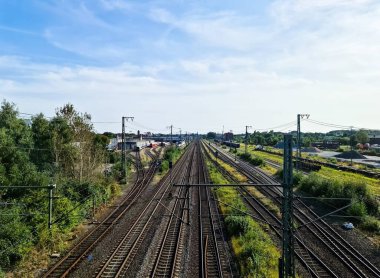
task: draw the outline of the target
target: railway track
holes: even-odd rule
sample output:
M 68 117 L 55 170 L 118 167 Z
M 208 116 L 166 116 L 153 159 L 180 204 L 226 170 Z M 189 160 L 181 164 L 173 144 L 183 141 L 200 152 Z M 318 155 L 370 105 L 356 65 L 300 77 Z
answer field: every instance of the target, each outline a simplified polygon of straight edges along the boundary
M 219 212 L 216 204 L 213 198 L 211 198 L 211 191 L 209 187 L 199 185 L 197 188 L 199 220 L 200 261 L 201 269 L 200 277 L 232 277 L 233 275 L 230 261 L 228 255 L 223 234 L 223 228 L 221 224 Z M 209 176 L 202 149 L 201 142 L 198 142 L 197 159 L 198 174 L 195 180 L 198 184 L 209 184 Z
M 184 250 L 185 235 L 184 230 L 184 225 L 188 225 L 190 220 L 189 213 L 190 204 L 189 187 L 180 187 L 179 189 L 178 196 L 175 201 L 171 210 L 170 217 L 160 244 L 156 252 L 156 258 L 150 274 L 151 277 L 178 277 L 181 270 L 181 262 L 180 258 L 182 257 Z M 189 182 L 191 176 L 192 164 L 188 162 L 187 168 L 179 183 L 184 184 Z M 194 156 L 194 152 L 192 152 L 191 157 L 189 161 L 193 161 Z
M 337 277 L 319 258 L 311 249 L 304 245 L 302 241 L 301 242 L 297 236 L 296 239 L 296 248 L 295 253 L 296 257 L 304 266 L 312 277 Z M 272 212 L 267 208 L 254 196 L 244 187 L 237 187 L 236 189 L 244 199 L 245 203 L 253 210 L 258 217 L 256 220 L 260 220 L 264 222 L 269 224 L 269 226 L 274 232 L 277 237 L 281 240 L 282 238 L 282 233 L 280 228 L 281 224 L 281 220 Z M 216 161 L 212 160 L 211 156 L 206 152 L 208 157 L 223 175 L 224 177 L 232 183 L 238 183 L 238 180 L 231 174 L 219 165 Z M 315 260 L 318 264 L 314 263 Z M 313 259 L 309 258 L 312 257 Z
M 315 253 L 311 248 L 307 247 L 299 237 L 295 236 L 296 243 L 295 248 L 295 255 L 298 260 L 303 264 L 310 276 L 315 277 L 337 277 L 333 271 L 323 263 L 319 257 Z M 281 224 L 282 224 L 280 219 L 264 205 L 244 187 L 237 187 L 236 189 L 244 199 L 245 202 L 251 210 L 253 210 L 258 217 L 256 219 L 269 224 L 269 226 L 274 232 L 277 237 L 282 240 Z M 214 164 L 223 175 L 226 179 L 233 183 L 238 183 L 234 176 L 222 168 L 219 164 L 212 160 L 210 156 L 208 157 Z
M 122 201 L 120 205 L 115 209 L 102 221 L 93 229 L 88 233 L 76 244 L 68 251 L 66 255 L 51 267 L 42 277 L 64 277 L 68 275 L 104 237 L 118 222 L 125 213 L 130 209 L 133 204 L 139 197 L 141 193 L 154 175 L 156 168 L 155 164 L 152 165 L 145 174 L 140 161 L 139 164 L 139 155 L 136 160 L 137 176 L 136 181 L 127 195 Z
M 155 160 L 155 159 L 157 155 L 156 153 L 156 155 L 152 153 L 150 148 L 145 148 L 145 153 L 152 161 Z
M 380 273 L 378 269 L 345 240 L 329 225 L 324 220 L 314 221 L 319 217 L 309 207 L 297 198 L 294 205 L 294 215 L 300 226 L 304 224 L 303 229 L 307 230 L 307 233 L 312 234 L 324 247 L 330 253 L 331 257 L 335 257 L 335 260 L 339 266 L 356 277 L 380 277 Z M 307 248 L 305 244 L 302 240 L 302 233 L 295 236 L 297 241 L 296 249 L 303 259 L 302 264 L 309 264 L 308 270 L 314 270 L 313 276 L 318 277 L 334 277 L 335 274 L 328 270 L 324 267 L 330 262 L 323 263 L 321 259 L 316 259 L 317 255 L 310 252 L 311 248 Z M 260 170 L 241 161 L 236 162 L 230 157 L 222 152 L 221 157 L 226 162 L 237 168 L 251 180 L 258 183 L 278 184 L 278 182 L 268 176 Z M 280 201 L 281 191 L 275 187 L 260 187 L 261 191 L 271 198 L 273 202 L 280 206 Z M 322 267 L 323 271 L 316 267 L 317 263 Z
M 132 226 L 118 243 L 107 260 L 99 271 L 96 277 L 122 277 L 127 276 L 128 271 L 132 264 L 138 252 L 141 251 L 140 246 L 148 234 L 152 227 L 152 221 L 161 206 L 168 207 L 162 203 L 164 203 L 164 197 L 167 197 L 173 188 L 170 183 L 169 173 L 163 179 L 157 191 L 139 215 L 139 216 Z M 192 150 L 188 150 L 173 168 L 173 176 L 174 180 L 178 180 L 184 168 L 189 161 L 189 156 Z

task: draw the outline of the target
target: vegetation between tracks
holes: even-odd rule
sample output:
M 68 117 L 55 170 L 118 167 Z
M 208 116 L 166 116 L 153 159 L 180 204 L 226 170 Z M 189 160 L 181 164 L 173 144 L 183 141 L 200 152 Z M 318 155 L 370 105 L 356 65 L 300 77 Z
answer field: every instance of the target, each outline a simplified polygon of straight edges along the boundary
M 221 187 L 213 189 L 219 202 L 220 209 L 224 217 L 228 233 L 231 239 L 233 251 L 237 259 L 241 275 L 245 277 L 278 277 L 278 259 L 280 255 L 277 249 L 266 232 L 264 228 L 247 215 L 243 213 L 247 210 L 236 189 L 229 187 Z M 211 162 L 207 160 L 211 181 L 215 184 L 228 184 L 228 182 Z
M 205 148 L 205 150 L 214 161 L 217 161 L 218 165 L 235 177 L 239 182 L 247 182 L 247 178 L 245 177 L 241 174 L 233 167 L 219 159 L 216 159 L 216 158 L 213 152 L 212 152 L 207 148 Z
M 297 189 L 308 193 L 315 197 L 328 198 L 345 198 L 349 200 L 327 199 L 323 201 L 337 207 L 342 207 L 353 203 L 350 207 L 346 209 L 346 213 L 351 216 L 360 217 L 355 221 L 360 225 L 363 230 L 380 234 L 380 222 L 378 218 L 380 215 L 380 206 L 379 202 L 362 179 L 347 179 L 327 178 L 317 173 L 312 173 L 306 176 L 299 173 L 294 173 L 294 183 Z M 279 170 L 277 174 L 281 180 L 282 177 L 282 170 Z
M 346 183 L 365 184 L 370 192 L 375 195 L 380 196 L 380 180 L 375 178 L 366 177 L 360 174 L 341 171 L 323 166 L 322 166 L 321 170 L 314 173 L 322 178 L 339 180 Z M 250 153 L 265 160 L 273 161 L 281 165 L 283 161 L 281 157 L 273 154 L 257 151 L 253 150 L 252 146 L 249 146 L 248 151 Z M 238 152 L 242 153 L 245 149 L 241 147 Z M 271 173 L 273 170 L 278 171 L 272 167 Z
M 179 148 L 176 146 L 169 146 L 165 151 L 165 153 L 161 162 L 160 169 L 160 173 L 165 174 L 169 169 L 169 163 L 170 161 L 174 164 L 179 158 L 183 152 L 184 149 L 180 148 Z

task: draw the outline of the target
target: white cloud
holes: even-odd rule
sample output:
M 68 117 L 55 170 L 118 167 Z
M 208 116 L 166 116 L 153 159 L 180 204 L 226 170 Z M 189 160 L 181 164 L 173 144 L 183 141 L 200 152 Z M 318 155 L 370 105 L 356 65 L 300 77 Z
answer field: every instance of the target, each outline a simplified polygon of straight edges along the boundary
M 181 12 L 149 7 L 149 18 L 158 24 L 154 26 L 159 34 L 154 38 L 148 36 L 137 39 L 145 40 L 147 47 L 140 50 L 136 45 L 128 49 L 125 42 L 118 43 L 113 36 L 120 26 L 109 32 L 110 36 L 105 35 L 97 41 L 95 36 L 89 38 L 83 33 L 95 34 L 91 28 L 75 37 L 71 27 L 63 30 L 53 26 L 47 29 L 46 36 L 51 42 L 60 47 L 87 57 L 93 57 L 106 60 L 113 56 L 119 61 L 111 66 L 64 66 L 35 63 L 19 57 L 0 57 L 1 89 L 4 96 L 23 104 L 25 111 L 38 112 L 42 103 L 51 108 L 69 101 L 73 102 L 99 120 L 118 120 L 123 113 L 134 115 L 141 122 L 149 126 L 174 124 L 195 131 L 202 124 L 202 131 L 206 131 L 212 126 L 236 126 L 241 124 L 243 119 L 259 129 L 291 121 L 297 113 L 308 112 L 316 119 L 328 122 L 359 126 L 378 127 L 380 96 L 378 92 L 380 85 L 380 5 L 377 1 L 352 0 L 311 1 L 290 0 L 273 2 L 269 7 L 264 21 L 231 11 L 218 11 L 192 10 Z M 100 30 L 107 30 L 109 23 L 96 19 L 90 9 L 80 11 L 90 24 L 80 21 L 81 26 L 95 26 Z M 122 1 L 103 1 L 104 8 L 112 10 L 124 9 Z M 152 59 L 133 63 L 128 59 L 132 53 L 141 60 L 152 51 L 158 51 Z M 178 44 L 183 48 L 183 52 L 176 52 Z M 165 53 L 173 54 L 167 59 Z
M 129 11 L 133 9 L 133 6 L 129 3 L 127 1 L 119 0 L 100 0 L 101 5 L 107 10 L 116 10 Z
M 57 67 L 53 65 L 40 66 L 24 60 L 18 61 L 19 66 L 33 69 L 33 76 L 26 81 L 8 80 L 1 80 L 3 96 L 12 101 L 22 104 L 20 110 L 35 113 L 39 112 L 42 107 L 49 107 L 50 111 L 44 110 L 45 114 L 51 115 L 54 107 L 60 106 L 67 102 L 71 102 L 79 108 L 92 114 L 94 119 L 99 121 L 118 120 L 122 112 L 133 115 L 141 122 L 148 126 L 164 126 L 172 122 L 178 126 L 194 131 L 207 131 L 209 127 L 217 125 L 236 126 L 243 118 L 257 128 L 263 128 L 290 121 L 301 108 L 316 117 L 325 115 L 319 109 L 329 109 L 329 116 L 343 112 L 335 103 L 345 103 L 345 109 L 354 107 L 352 102 L 345 100 L 355 97 L 357 88 L 343 84 L 339 86 L 293 77 L 289 77 L 271 72 L 264 72 L 255 68 L 255 61 L 247 59 L 225 58 L 227 59 L 183 60 L 177 63 L 170 63 L 156 67 L 139 67 L 135 65 L 125 65 L 107 68 L 93 67 Z M 177 80 L 166 77 L 168 73 L 181 75 L 183 79 Z M 96 126 L 100 130 L 110 129 L 117 131 L 118 126 Z M 376 109 L 376 103 L 369 103 L 367 109 Z M 0 63 L 0 70 L 7 70 L 6 64 Z M 341 114 L 339 122 L 344 123 L 344 118 Z

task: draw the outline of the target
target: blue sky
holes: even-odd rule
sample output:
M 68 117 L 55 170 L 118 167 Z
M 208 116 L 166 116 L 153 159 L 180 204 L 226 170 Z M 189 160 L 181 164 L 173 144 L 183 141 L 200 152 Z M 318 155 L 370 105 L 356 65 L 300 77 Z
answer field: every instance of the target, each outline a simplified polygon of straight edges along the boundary
M 224 124 L 226 130 L 241 132 L 246 124 L 258 129 L 265 129 L 295 120 L 296 113 L 310 113 L 312 118 L 321 121 L 379 129 L 380 108 L 380 2 L 376 0 L 353 0 L 211 1 L 178 1 L 72 0 L 0 0 L 0 97 L 16 103 L 22 112 L 35 113 L 42 111 L 48 116 L 54 114 L 54 109 L 70 101 L 80 110 L 92 114 L 94 121 L 119 121 L 122 115 L 133 115 L 140 124 L 130 128 L 151 127 L 161 131 L 171 124 L 189 131 L 221 130 Z M 98 131 L 119 131 L 119 124 L 95 124 Z M 323 130 L 323 127 L 304 124 L 305 130 Z

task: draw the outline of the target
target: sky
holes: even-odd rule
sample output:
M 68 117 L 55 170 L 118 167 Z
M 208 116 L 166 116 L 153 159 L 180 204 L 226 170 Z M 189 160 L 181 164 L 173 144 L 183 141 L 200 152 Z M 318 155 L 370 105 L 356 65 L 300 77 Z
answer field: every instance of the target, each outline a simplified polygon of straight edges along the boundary
M 47 116 L 53 116 L 56 108 L 72 102 L 78 111 L 91 113 L 97 131 L 120 131 L 121 116 L 135 116 L 135 121 L 127 125 L 127 130 L 166 132 L 171 124 L 185 132 L 199 132 L 231 130 L 237 133 L 244 131 L 246 125 L 252 126 L 252 130 L 264 130 L 275 126 L 279 130 L 293 130 L 297 113 L 308 113 L 313 120 L 341 125 L 380 129 L 380 0 L 242 0 L 238 1 L 220 0 L 195 1 L 189 0 L 153 1 L 101 0 L 0 0 L 0 98 L 15 103 L 20 112 L 33 114 L 42 112 Z M 333 128 L 309 122 L 302 122 L 303 131 L 322 131 Z

